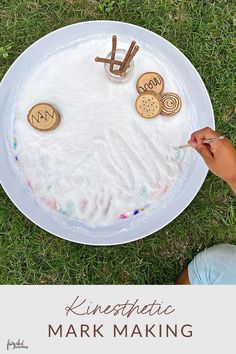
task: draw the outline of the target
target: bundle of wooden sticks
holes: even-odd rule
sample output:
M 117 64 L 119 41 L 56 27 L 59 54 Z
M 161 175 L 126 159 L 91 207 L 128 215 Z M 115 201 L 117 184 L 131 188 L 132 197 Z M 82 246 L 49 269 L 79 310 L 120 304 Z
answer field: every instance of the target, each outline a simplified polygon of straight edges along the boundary
M 135 41 L 132 41 L 128 50 L 123 60 L 124 61 L 118 60 L 116 60 L 115 55 L 116 57 L 117 43 L 117 36 L 113 34 L 112 39 L 112 45 L 111 58 L 104 58 L 96 57 L 95 60 L 97 62 L 101 62 L 105 63 L 110 64 L 109 71 L 115 75 L 116 75 L 124 77 L 127 75 L 127 70 L 129 67 L 132 60 L 140 48 L 137 46 Z M 114 70 L 114 65 L 118 66 L 118 69 Z

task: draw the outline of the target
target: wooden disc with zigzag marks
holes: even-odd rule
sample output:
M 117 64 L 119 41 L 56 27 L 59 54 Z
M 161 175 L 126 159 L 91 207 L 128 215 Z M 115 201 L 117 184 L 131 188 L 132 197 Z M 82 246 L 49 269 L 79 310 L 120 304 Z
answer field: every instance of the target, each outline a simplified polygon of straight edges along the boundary
M 46 103 L 39 103 L 31 108 L 28 114 L 27 118 L 32 127 L 41 131 L 46 131 L 55 129 L 59 124 L 60 122 L 60 115 L 58 111 L 50 104 Z

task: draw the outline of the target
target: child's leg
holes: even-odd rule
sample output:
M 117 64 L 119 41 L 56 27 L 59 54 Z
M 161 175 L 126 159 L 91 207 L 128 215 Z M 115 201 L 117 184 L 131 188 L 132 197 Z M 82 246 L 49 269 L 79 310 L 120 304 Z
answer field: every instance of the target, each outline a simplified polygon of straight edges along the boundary
M 236 246 L 227 244 L 221 244 L 212 247 L 201 252 L 195 256 L 188 266 L 181 275 L 176 284 L 208 285 L 215 285 L 232 284 L 236 285 Z

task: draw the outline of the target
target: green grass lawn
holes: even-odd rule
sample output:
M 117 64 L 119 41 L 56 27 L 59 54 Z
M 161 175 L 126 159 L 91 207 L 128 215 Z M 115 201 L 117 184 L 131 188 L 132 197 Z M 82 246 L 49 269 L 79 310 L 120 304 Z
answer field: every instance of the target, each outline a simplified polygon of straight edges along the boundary
M 236 244 L 236 198 L 225 183 L 209 173 L 204 185 L 192 203 L 177 219 L 160 231 L 142 240 L 125 245 L 112 247 L 94 247 L 76 244 L 62 240 L 40 229 L 21 214 L 8 198 L 0 188 L 0 284 L 168 284 L 173 283 L 183 267 L 190 261 L 197 252 L 204 248 L 218 243 L 227 242 Z M 236 104 L 235 76 L 236 29 L 235 1 L 171 0 L 136 1 L 122 0 L 111 1 L 47 0 L 0 0 L 0 79 L 20 53 L 36 40 L 50 32 L 63 26 L 82 21 L 108 19 L 128 22 L 142 26 L 159 34 L 179 48 L 191 61 L 202 77 L 210 94 L 215 114 L 217 130 L 229 137 L 236 144 L 235 108 Z

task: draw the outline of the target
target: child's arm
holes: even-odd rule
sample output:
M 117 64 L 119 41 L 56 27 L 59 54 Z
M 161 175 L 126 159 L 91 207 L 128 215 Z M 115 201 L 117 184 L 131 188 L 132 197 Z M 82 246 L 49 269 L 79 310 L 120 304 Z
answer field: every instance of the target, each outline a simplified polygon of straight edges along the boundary
M 231 142 L 226 138 L 221 140 L 217 140 L 212 142 L 208 144 L 203 143 L 203 140 L 216 137 L 221 135 L 210 128 L 205 128 L 200 130 L 193 133 L 188 143 L 199 152 L 205 161 L 210 170 L 216 175 L 226 181 L 234 192 L 236 195 L 236 150 Z

